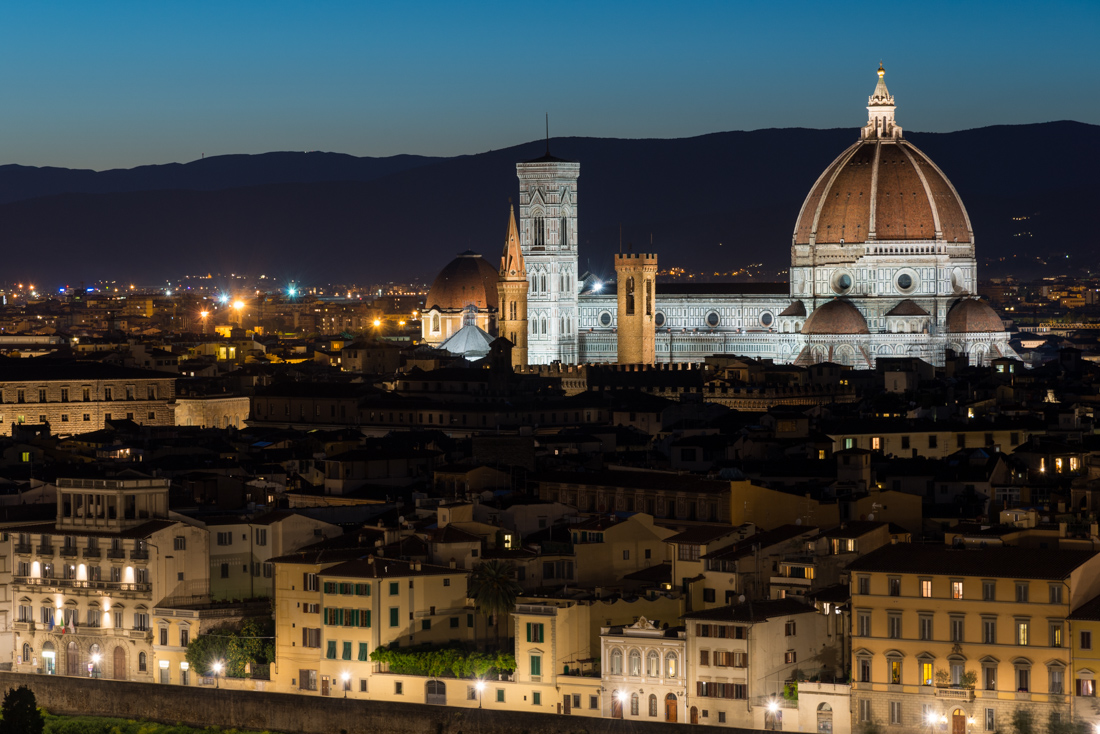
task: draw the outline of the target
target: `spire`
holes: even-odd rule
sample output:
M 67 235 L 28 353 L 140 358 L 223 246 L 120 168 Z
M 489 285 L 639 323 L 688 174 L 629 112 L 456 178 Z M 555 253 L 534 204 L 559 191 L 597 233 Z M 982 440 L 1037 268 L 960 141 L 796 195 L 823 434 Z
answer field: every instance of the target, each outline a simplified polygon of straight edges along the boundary
M 896 109 L 893 96 L 889 92 L 884 81 L 885 71 L 881 61 L 877 73 L 878 81 L 873 93 L 868 99 L 868 123 L 862 130 L 861 136 L 863 140 L 874 139 L 900 139 L 902 135 L 902 128 L 895 123 L 894 117 Z
M 506 240 L 499 273 L 502 279 L 511 280 L 526 280 L 526 271 L 520 244 L 520 239 L 513 207 L 510 200 L 510 210 L 508 228 L 506 236 Z

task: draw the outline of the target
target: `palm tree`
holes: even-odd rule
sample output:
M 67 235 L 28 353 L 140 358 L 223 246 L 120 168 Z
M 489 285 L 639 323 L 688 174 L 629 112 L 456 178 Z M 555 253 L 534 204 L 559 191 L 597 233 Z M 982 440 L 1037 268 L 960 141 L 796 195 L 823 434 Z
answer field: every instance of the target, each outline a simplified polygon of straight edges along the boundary
M 514 580 L 515 570 L 512 564 L 498 560 L 491 560 L 482 563 L 475 567 L 471 576 L 468 593 L 475 602 L 477 608 L 484 615 L 491 618 L 491 622 L 495 627 L 497 645 L 499 649 L 499 623 L 501 616 L 511 613 L 516 604 L 516 600 L 522 589 Z

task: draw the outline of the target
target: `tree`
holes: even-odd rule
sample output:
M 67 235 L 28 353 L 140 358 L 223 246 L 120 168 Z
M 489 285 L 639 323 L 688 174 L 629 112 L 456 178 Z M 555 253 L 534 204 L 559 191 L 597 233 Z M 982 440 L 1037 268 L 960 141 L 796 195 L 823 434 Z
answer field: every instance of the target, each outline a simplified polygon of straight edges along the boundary
M 31 689 L 24 685 L 10 690 L 4 697 L 0 711 L 0 717 L 2 721 L 0 728 L 6 734 L 42 734 L 44 727 L 43 718 L 37 707 L 35 695 Z
M 1034 718 L 1031 709 L 1025 706 L 1019 706 L 1012 712 L 1011 723 L 1012 727 L 1015 734 L 1037 734 L 1034 723 Z
M 514 580 L 515 569 L 512 564 L 494 559 L 480 564 L 473 571 L 468 592 L 481 613 L 490 618 L 495 630 L 497 644 L 499 648 L 499 624 L 501 616 L 511 613 L 515 609 L 516 600 L 522 589 Z

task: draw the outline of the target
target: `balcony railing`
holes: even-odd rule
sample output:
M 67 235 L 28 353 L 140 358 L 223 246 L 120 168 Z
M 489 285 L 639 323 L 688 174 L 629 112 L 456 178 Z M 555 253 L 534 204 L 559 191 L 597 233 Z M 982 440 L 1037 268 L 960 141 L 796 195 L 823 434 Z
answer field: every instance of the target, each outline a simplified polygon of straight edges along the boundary
M 134 560 L 148 560 L 149 556 L 149 552 L 146 550 L 131 550 L 130 553 L 130 558 Z
M 974 690 L 967 688 L 947 688 L 939 687 L 935 689 L 935 696 L 942 699 L 968 702 L 973 700 L 974 696 Z
M 14 553 L 19 554 L 30 554 L 32 551 L 32 545 L 29 543 L 15 543 L 13 546 Z
M 773 703 L 777 704 L 780 708 L 795 709 L 799 708 L 797 699 L 793 700 L 789 700 L 779 695 L 774 696 L 755 696 L 752 698 L 753 706 L 766 707 Z
M 12 580 L 14 584 L 19 585 L 61 587 L 138 592 L 147 592 L 151 590 L 151 583 L 114 582 L 94 580 L 61 579 L 37 577 L 17 576 Z
M 529 604 L 516 604 L 516 613 L 534 615 L 556 616 L 557 612 L 557 608 L 553 606 Z
M 97 548 L 87 548 L 83 550 L 83 557 L 87 559 L 90 558 L 101 558 L 102 552 Z
M 59 555 L 62 557 L 75 558 L 78 553 L 77 548 L 73 546 L 61 546 L 59 549 Z
M 118 549 L 113 548 L 106 551 L 106 557 L 110 559 L 125 559 L 125 550 L 120 548 Z
M 16 631 L 34 631 L 35 627 L 35 623 L 31 621 L 17 621 L 12 625 Z
M 41 544 L 36 547 L 36 552 L 41 555 L 53 555 L 54 549 L 52 545 L 48 544 L 44 545 Z

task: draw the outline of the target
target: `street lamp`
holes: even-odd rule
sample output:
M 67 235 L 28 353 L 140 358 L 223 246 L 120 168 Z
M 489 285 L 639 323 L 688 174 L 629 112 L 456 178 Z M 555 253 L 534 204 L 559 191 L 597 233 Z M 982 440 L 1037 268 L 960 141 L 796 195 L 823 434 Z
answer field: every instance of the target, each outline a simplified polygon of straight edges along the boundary
M 99 653 L 93 653 L 91 657 L 92 665 L 92 678 L 99 678 L 100 669 L 99 665 L 101 660 L 101 657 Z
M 765 718 L 765 729 L 770 730 L 777 730 L 778 728 L 776 719 L 780 706 L 773 696 L 767 703 L 766 710 L 768 714 Z
M 475 687 L 478 693 L 479 709 L 482 708 L 483 694 L 484 689 L 485 685 L 484 681 L 480 680 L 476 683 Z
M 350 673 L 344 672 L 341 676 L 343 684 L 344 694 L 344 698 L 347 699 L 347 693 L 350 687 Z
M 218 661 L 213 664 L 213 669 L 215 676 L 216 689 L 219 687 L 219 675 L 223 669 L 223 665 L 221 661 Z

